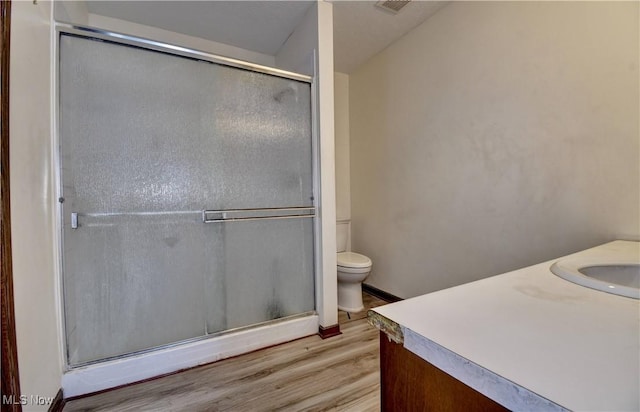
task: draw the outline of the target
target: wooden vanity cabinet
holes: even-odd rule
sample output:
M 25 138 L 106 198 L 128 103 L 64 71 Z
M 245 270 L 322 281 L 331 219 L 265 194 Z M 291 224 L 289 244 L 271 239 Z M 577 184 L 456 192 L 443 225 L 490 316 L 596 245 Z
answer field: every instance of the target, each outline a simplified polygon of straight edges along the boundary
M 381 331 L 380 336 L 381 407 L 382 412 L 412 412 L 416 411 L 461 412 L 478 412 L 509 411 L 506 408 L 466 385 L 404 348 L 402 344 L 396 343 L 390 340 L 385 333 Z

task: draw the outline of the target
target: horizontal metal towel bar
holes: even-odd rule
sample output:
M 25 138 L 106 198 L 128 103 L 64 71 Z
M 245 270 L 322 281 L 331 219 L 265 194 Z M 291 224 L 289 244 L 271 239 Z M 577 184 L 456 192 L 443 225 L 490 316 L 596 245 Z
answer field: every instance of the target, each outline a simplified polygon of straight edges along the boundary
M 109 212 L 87 213 L 75 213 L 79 216 L 86 217 L 109 217 L 132 216 L 157 216 L 180 215 L 197 214 L 201 214 L 202 210 L 194 210 L 192 211 L 165 211 L 143 212 Z
M 144 212 L 101 212 L 87 213 L 71 212 L 71 217 L 70 221 L 71 225 L 71 229 L 76 229 L 80 226 L 79 217 L 86 218 L 84 217 L 97 218 L 124 217 L 134 216 L 145 217 L 165 216 L 186 215 L 192 214 L 195 217 L 202 213 L 199 209 L 195 211 L 166 211 Z
M 206 210 L 202 211 L 202 219 L 204 223 L 210 223 L 234 221 L 259 220 L 268 219 L 303 218 L 315 217 L 315 207 L 294 207 L 292 208 L 272 208 L 250 209 L 211 210 Z
M 273 219 L 304 218 L 315 217 L 315 207 L 290 207 L 286 208 L 269 208 L 247 209 L 209 210 L 187 211 L 168 211 L 146 212 L 114 212 L 92 213 L 85 213 L 71 212 L 71 228 L 76 229 L 80 226 L 79 221 L 79 217 L 90 217 L 97 218 L 114 217 L 137 216 L 143 217 L 181 215 L 201 215 L 203 223 L 208 223 Z

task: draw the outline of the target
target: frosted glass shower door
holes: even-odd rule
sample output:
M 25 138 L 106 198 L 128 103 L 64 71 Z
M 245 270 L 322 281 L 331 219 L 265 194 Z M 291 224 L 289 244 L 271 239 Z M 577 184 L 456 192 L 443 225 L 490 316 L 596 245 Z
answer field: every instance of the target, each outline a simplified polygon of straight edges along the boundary
M 314 310 L 313 206 L 310 91 L 308 83 L 143 49 L 71 35 L 60 34 L 59 102 L 64 312 L 68 362 L 72 367 Z

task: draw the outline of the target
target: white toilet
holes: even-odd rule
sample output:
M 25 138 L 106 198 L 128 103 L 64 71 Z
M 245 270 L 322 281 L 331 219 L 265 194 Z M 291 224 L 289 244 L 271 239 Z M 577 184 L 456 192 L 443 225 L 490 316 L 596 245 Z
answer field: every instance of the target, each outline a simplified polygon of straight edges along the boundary
M 337 221 L 337 267 L 338 289 L 338 309 L 348 312 L 358 312 L 364 309 L 362 298 L 362 283 L 371 271 L 372 263 L 371 259 L 366 256 L 356 253 L 347 251 L 350 221 Z

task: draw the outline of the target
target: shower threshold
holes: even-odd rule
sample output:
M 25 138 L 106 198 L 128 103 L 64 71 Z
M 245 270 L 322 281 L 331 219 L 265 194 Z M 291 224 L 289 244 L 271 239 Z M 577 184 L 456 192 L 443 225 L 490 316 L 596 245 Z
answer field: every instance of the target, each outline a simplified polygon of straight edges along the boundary
M 80 396 L 117 387 L 220 360 L 318 333 L 319 317 L 315 312 L 307 312 L 254 325 L 232 329 L 180 342 L 109 359 L 85 364 L 71 368 L 62 375 L 62 388 L 66 398 Z

